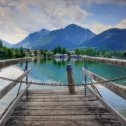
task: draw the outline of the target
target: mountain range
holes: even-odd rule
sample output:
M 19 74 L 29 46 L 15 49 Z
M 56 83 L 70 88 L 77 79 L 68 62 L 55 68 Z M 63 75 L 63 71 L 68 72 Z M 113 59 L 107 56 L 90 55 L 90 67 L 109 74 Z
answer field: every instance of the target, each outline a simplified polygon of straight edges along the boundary
M 119 29 L 115 28 L 107 30 L 97 35 L 92 32 L 91 30 L 83 28 L 79 26 L 74 24 L 70 24 L 64 28 L 50 31 L 46 29 L 42 29 L 41 31 L 32 33 L 25 38 L 25 39 L 21 41 L 17 44 L 12 46 L 13 48 L 17 48 L 22 47 L 32 49 L 46 49 L 51 50 L 58 46 L 60 46 L 68 49 L 71 50 L 75 48 L 93 48 L 99 50 L 126 50 L 126 29 Z
M 83 42 L 88 40 L 94 37 L 95 35 L 94 33 L 87 29 L 83 28 L 81 28 L 81 27 L 74 24 L 71 24 L 69 25 L 63 29 L 60 29 L 51 31 L 44 29 L 43 28 L 40 32 L 36 32 L 31 34 L 22 41 L 18 43 L 20 44 L 14 45 L 17 47 L 21 46 L 25 48 L 38 49 L 47 49 L 51 50 L 58 46 L 65 47 L 63 48 L 71 49 L 77 47 L 79 47 Z
M 27 37 L 23 40 L 17 44 L 13 46 L 13 47 L 17 48 L 20 47 L 32 49 L 38 49 L 39 47 L 39 43 L 40 45 L 43 43 L 40 43 L 44 36 L 48 35 L 50 31 L 49 31 L 45 29 L 40 30 L 42 31 L 32 33 Z
M 83 46 L 85 46 L 87 48 L 93 48 L 97 50 L 106 50 L 117 51 L 126 50 L 126 29 L 122 29 L 112 28 L 114 29 L 110 29 L 103 32 L 98 35 L 97 35 L 88 41 L 83 44 Z

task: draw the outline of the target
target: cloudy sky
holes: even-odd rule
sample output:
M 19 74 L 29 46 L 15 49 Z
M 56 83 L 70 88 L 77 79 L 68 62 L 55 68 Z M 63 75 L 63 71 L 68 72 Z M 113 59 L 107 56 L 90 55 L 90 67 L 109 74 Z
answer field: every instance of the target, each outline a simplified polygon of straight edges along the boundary
M 69 24 L 74 23 L 83 27 L 88 28 L 97 34 L 107 29 L 115 27 L 118 28 L 126 28 L 126 0 L 0 0 L 0 38 L 7 41 L 8 42 L 12 43 L 16 43 L 20 41 L 33 32 L 38 31 L 44 28 L 51 30 L 65 27 Z

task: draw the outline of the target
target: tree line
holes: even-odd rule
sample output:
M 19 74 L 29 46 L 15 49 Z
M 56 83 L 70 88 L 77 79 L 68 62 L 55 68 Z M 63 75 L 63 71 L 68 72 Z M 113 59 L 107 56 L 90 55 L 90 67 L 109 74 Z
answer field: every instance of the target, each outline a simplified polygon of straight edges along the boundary
M 68 51 L 66 48 L 62 48 L 59 46 L 50 51 L 48 50 L 39 50 L 39 55 L 44 56 L 42 57 L 50 58 L 54 55 L 58 53 L 61 54 L 65 54 L 69 55 L 69 56 L 73 54 L 78 55 L 85 55 L 98 57 L 101 56 L 99 57 L 115 58 L 126 58 L 126 51 L 106 51 L 96 50 L 91 48 L 83 49 L 76 49 L 72 51 Z M 17 48 L 15 49 L 16 48 L 11 49 L 4 46 L 3 45 L 2 41 L 0 39 L 0 59 L 13 58 L 19 58 L 27 56 L 33 56 L 31 51 L 29 50 L 31 49 L 24 50 L 22 47 L 18 49 Z M 37 56 L 38 54 L 37 50 L 34 50 L 34 56 Z
M 25 53 L 22 47 L 18 49 L 11 49 L 4 46 L 3 47 L 3 43 L 0 39 L 0 59 L 13 58 L 20 58 L 25 56 Z
M 50 51 L 48 50 L 40 50 L 40 54 L 39 55 L 43 56 L 44 57 L 49 58 L 58 53 L 61 54 L 67 54 L 68 56 L 73 55 L 84 55 L 96 57 L 100 57 L 113 58 L 124 58 L 122 59 L 126 58 L 126 51 L 106 51 L 96 50 L 91 48 L 83 49 L 76 49 L 72 51 L 67 50 L 66 48 L 62 48 L 59 46 Z M 38 54 L 37 54 L 37 50 L 34 50 L 34 55 L 37 56 Z
M 74 51 L 76 55 L 85 55 L 98 57 L 96 56 L 100 57 L 98 56 L 102 57 L 113 58 L 126 58 L 126 51 L 105 51 L 97 50 L 90 48 L 86 49 L 75 49 Z

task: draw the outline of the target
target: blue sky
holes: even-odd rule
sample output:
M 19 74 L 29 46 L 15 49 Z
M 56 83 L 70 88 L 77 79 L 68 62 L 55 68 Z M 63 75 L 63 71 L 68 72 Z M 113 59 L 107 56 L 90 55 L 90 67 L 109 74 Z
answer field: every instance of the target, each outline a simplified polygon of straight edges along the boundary
M 101 23 L 105 25 L 111 25 L 109 24 L 114 25 L 115 25 L 123 19 L 125 19 L 126 17 L 126 12 L 125 14 L 126 10 L 126 4 L 112 3 L 107 3 L 105 4 L 97 4 L 92 6 L 87 9 L 91 14 L 92 12 L 92 16 L 89 16 L 90 20 L 94 20 L 92 19 L 96 20 L 96 21 Z
M 98 34 L 108 29 L 113 28 L 122 28 L 122 29 L 126 28 L 126 0 L 0 0 L 0 38 L 7 41 L 8 42 L 13 43 L 17 43 L 33 32 L 38 31 L 44 28 L 51 30 L 62 28 L 72 23 L 74 23 L 83 27 L 89 29 L 95 33 Z

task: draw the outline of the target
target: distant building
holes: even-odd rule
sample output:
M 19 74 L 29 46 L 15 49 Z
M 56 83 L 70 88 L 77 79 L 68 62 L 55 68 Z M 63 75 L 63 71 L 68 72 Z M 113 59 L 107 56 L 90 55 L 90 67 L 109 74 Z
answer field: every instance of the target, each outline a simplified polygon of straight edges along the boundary
M 67 54 L 58 54 L 58 53 L 54 55 L 54 58 L 67 58 L 68 57 Z
M 31 55 L 31 56 L 35 56 L 35 50 L 34 50 L 30 49 L 29 52 Z M 36 50 L 37 51 L 37 55 L 40 55 L 41 54 L 40 50 Z M 27 53 L 28 53 L 28 52 L 27 51 Z

